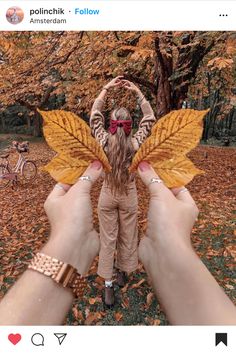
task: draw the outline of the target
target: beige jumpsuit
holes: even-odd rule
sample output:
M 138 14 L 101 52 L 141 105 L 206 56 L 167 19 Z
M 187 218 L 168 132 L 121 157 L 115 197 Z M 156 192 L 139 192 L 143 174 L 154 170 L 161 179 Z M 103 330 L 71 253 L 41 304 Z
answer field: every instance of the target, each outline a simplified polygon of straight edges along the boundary
M 100 230 L 100 241 L 101 245 L 99 254 L 98 275 L 106 279 L 112 278 L 115 252 L 117 248 L 116 267 L 122 271 L 129 273 L 137 269 L 138 263 L 138 232 L 137 215 L 138 207 L 136 186 L 135 181 L 131 181 L 128 186 L 128 194 L 116 195 L 112 194 L 110 188 L 104 181 L 101 191 L 98 204 L 98 211 Z M 109 133 L 104 129 L 104 117 L 102 111 L 104 100 L 96 99 L 93 105 L 90 120 L 90 125 L 93 135 L 102 146 L 105 152 Z M 142 102 L 141 107 L 143 113 L 143 117 L 139 125 L 138 131 L 132 136 L 132 141 L 135 149 L 137 150 L 150 133 L 152 127 L 156 120 L 151 107 L 149 103 L 144 99 Z

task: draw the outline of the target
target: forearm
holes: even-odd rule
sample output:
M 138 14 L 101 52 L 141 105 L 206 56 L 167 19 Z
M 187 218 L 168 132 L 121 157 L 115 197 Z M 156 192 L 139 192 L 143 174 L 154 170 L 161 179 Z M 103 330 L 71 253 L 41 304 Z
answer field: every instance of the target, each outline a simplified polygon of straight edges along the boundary
M 145 99 L 145 96 L 144 95 L 138 87 L 136 90 L 137 97 L 141 100 Z
M 108 134 L 106 130 L 105 129 L 105 119 L 102 113 L 103 108 L 104 104 L 104 100 L 106 95 L 107 90 L 102 90 L 101 92 L 94 102 L 91 113 L 90 117 L 90 121 L 89 121 L 92 134 L 99 142 L 103 147 L 104 147 L 107 141 Z
M 153 284 L 154 290 L 164 309 L 171 324 L 186 325 L 223 325 L 236 324 L 236 310 L 234 306 L 196 254 L 190 247 L 161 242 L 157 243 L 156 251 L 151 261 L 145 265 Z
M 156 121 L 156 118 L 149 102 L 142 96 L 139 100 L 143 116 L 139 124 L 139 127 L 137 131 L 134 135 L 133 137 L 137 140 L 138 145 L 140 146 L 150 134 L 152 128 Z
M 73 294 L 67 289 L 65 289 L 57 284 L 52 279 L 32 270 L 27 270 L 10 290 L 2 300 L 0 304 L 0 325 L 58 325 L 62 324 L 73 302 Z
M 104 101 L 106 97 L 107 93 L 107 90 L 109 89 L 103 88 L 98 97 L 96 98 L 103 101 Z
M 71 307 L 74 298 L 71 289 L 66 289 L 56 283 L 50 278 L 40 273 L 33 270 L 27 270 L 5 296 L 0 303 L 0 325 L 58 325 L 62 324 L 67 314 Z M 72 246 L 71 242 L 61 239 L 58 236 L 58 239 L 53 239 L 48 242 L 40 252 L 68 263 L 77 268 L 80 274 L 84 274 L 88 271 L 95 254 L 86 254 L 86 244 L 81 248 L 79 243 Z M 87 240 L 93 241 L 90 236 Z

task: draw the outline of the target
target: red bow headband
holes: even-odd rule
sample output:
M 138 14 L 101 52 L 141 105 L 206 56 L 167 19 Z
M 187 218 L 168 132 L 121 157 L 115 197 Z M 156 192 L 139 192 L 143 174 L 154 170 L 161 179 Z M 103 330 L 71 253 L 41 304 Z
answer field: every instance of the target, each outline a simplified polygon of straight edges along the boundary
M 132 120 L 115 120 L 111 119 L 110 121 L 110 125 L 109 130 L 111 133 L 111 134 L 115 134 L 117 130 L 118 127 L 123 127 L 124 131 L 127 136 L 129 135 L 132 129 Z

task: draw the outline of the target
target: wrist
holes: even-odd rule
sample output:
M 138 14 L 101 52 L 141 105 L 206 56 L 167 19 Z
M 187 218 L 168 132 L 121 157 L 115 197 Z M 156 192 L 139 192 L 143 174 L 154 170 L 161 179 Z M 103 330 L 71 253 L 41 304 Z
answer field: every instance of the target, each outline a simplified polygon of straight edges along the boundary
M 144 265 L 147 270 L 151 272 L 160 263 L 166 263 L 169 267 L 173 267 L 181 265 L 186 258 L 191 256 L 196 257 L 196 254 L 191 244 L 190 240 L 184 240 L 177 237 L 170 239 L 168 237 L 164 237 L 161 239 L 156 239 L 154 240 L 146 236 L 141 242 L 139 248 L 139 253 L 140 259 Z
M 85 275 L 88 271 L 95 256 L 94 251 L 91 251 L 90 246 L 93 246 L 93 243 L 89 244 L 87 240 L 84 236 L 79 238 L 75 240 L 68 237 L 66 238 L 58 234 L 54 234 L 43 248 L 41 251 L 47 255 L 57 258 L 59 260 L 69 264 L 76 268 L 80 274 Z
M 142 97 L 143 97 L 143 93 L 141 92 L 139 88 L 138 89 L 137 87 L 136 92 L 139 98 Z
M 143 94 L 140 90 L 137 91 L 138 99 L 140 104 L 145 100 L 145 96 Z

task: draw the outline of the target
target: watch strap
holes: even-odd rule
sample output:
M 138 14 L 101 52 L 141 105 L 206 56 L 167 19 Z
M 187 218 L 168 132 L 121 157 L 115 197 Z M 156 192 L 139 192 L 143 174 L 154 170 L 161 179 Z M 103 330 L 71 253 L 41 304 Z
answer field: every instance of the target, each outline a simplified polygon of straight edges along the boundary
M 58 284 L 64 286 L 62 287 L 71 289 L 75 297 L 83 297 L 84 291 L 87 286 L 87 281 L 83 276 L 78 273 L 77 269 L 70 265 L 50 256 L 46 255 L 42 253 L 37 253 L 32 260 L 28 267 L 30 269 L 34 270 L 51 278 Z

